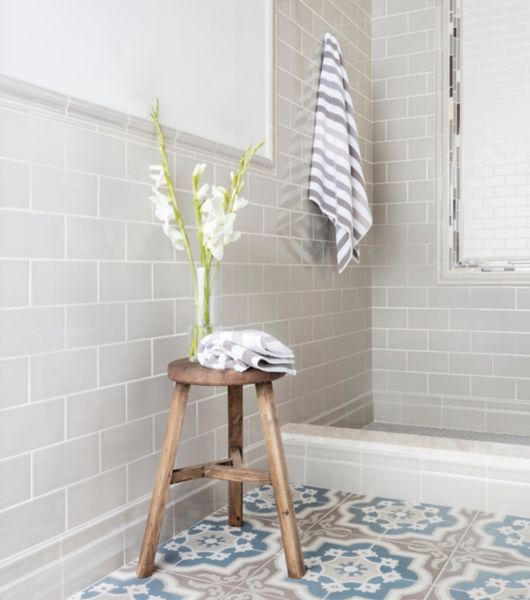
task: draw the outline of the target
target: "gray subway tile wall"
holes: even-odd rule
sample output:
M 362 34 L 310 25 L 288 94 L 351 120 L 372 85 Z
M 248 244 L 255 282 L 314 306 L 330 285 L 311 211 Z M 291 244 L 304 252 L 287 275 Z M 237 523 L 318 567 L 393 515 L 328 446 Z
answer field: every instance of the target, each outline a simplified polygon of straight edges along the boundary
M 525 337 L 530 330 L 529 293 L 525 286 L 503 285 L 439 285 L 437 273 L 436 220 L 438 214 L 433 165 L 435 133 L 434 122 L 436 103 L 434 83 L 436 70 L 435 27 L 439 26 L 436 0 L 374 0 L 372 37 L 373 69 L 374 205 L 376 217 L 371 246 L 374 360 L 373 383 L 375 420 L 445 426 L 482 431 L 513 433 L 516 428 L 527 433 L 528 414 L 527 395 L 530 360 L 530 348 Z
M 63 593 L 72 593 L 136 554 L 172 392 L 165 374 L 168 361 L 186 353 L 187 326 L 192 313 L 190 281 L 183 255 L 176 255 L 154 219 L 149 199 L 149 166 L 160 159 L 153 140 L 2 98 L 0 106 L 0 429 L 0 530 L 9 532 L 0 541 L 0 584 L 2 597 L 17 597 L 7 575 L 38 568 L 44 586 L 53 581 L 59 560 L 70 567 L 85 556 L 84 574 L 74 572 L 64 580 Z M 333 31 L 340 41 L 352 85 L 368 182 L 372 179 L 371 3 L 366 0 L 335 2 L 278 0 L 276 10 L 276 150 L 274 168 L 254 167 L 244 192 L 251 204 L 240 215 L 241 240 L 229 248 L 221 271 L 223 299 L 220 322 L 226 327 L 261 326 L 294 347 L 298 361 L 298 376 L 280 381 L 276 387 L 281 420 L 362 425 L 371 420 L 371 299 L 368 266 L 350 267 L 340 276 L 336 271 L 330 226 L 304 198 L 311 131 L 299 125 L 312 116 L 302 102 L 304 82 L 324 31 Z M 206 388 L 192 391 L 183 431 L 179 465 L 223 457 L 227 443 L 225 391 Z M 226 183 L 235 159 L 185 146 L 171 146 L 170 159 L 182 204 L 189 205 L 190 172 L 197 161 L 208 163 L 207 180 Z M 226 502 L 224 487 L 205 490 L 195 482 L 171 493 L 172 502 L 184 498 L 178 524 L 169 506 L 167 536 Z M 247 457 L 262 461 L 261 429 L 254 392 L 248 389 L 245 410 Z M 202 488 L 199 502 L 184 499 Z M 43 556 L 35 560 L 36 544 Z

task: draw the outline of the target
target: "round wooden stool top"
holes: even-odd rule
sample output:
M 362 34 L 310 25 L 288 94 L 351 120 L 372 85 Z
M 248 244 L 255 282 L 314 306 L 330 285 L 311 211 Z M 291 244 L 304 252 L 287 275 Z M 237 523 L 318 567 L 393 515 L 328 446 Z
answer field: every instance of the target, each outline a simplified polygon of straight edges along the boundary
M 266 372 L 252 368 L 242 373 L 234 370 L 221 370 L 204 367 L 197 362 L 192 362 L 187 359 L 179 359 L 168 364 L 168 377 L 175 382 L 180 384 L 206 386 L 220 386 L 243 385 L 269 382 L 281 378 L 286 373 L 274 373 Z

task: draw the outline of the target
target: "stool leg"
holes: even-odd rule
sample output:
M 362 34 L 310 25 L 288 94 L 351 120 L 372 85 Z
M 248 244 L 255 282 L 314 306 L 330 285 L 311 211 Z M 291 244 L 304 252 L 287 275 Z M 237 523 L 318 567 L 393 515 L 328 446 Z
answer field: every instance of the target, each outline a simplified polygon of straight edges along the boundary
M 256 384 L 259 408 L 268 456 L 272 482 L 275 494 L 277 507 L 286 559 L 288 575 L 293 578 L 302 578 L 305 572 L 296 521 L 286 463 L 274 399 L 272 384 L 268 382 Z
M 139 559 L 136 572 L 139 578 L 147 577 L 151 575 L 154 569 L 154 562 L 157 548 L 172 474 L 174 467 L 175 459 L 189 391 L 189 386 L 176 383 L 171 404 L 158 468 L 147 520 Z
M 228 456 L 232 459 L 233 466 L 238 468 L 242 466 L 243 445 L 243 411 L 242 407 L 243 395 L 243 387 L 239 386 L 228 386 L 228 420 L 229 452 Z M 243 520 L 243 507 L 242 503 L 243 491 L 243 483 L 232 481 L 228 483 L 228 508 L 229 514 L 228 521 L 230 526 L 237 527 L 241 527 Z

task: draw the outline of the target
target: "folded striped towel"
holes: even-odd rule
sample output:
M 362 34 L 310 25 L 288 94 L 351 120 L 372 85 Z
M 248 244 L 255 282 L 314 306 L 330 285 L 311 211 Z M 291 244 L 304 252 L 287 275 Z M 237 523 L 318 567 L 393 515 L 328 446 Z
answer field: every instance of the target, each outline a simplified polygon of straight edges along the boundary
M 316 203 L 335 226 L 338 268 L 341 273 L 352 259 L 359 263 L 359 253 L 358 244 L 372 226 L 372 216 L 369 207 L 361 161 L 359 142 L 346 70 L 343 65 L 340 47 L 335 37 L 327 32 L 324 38 L 320 76 L 317 93 L 315 121 L 309 185 L 309 199 Z
M 295 376 L 296 372 L 294 366 L 294 354 L 291 349 L 269 334 L 258 330 L 242 330 L 240 331 L 219 331 L 206 336 L 200 341 L 198 351 L 198 359 L 200 364 L 206 367 L 216 369 L 231 369 L 241 372 L 253 368 L 268 372 L 284 372 Z

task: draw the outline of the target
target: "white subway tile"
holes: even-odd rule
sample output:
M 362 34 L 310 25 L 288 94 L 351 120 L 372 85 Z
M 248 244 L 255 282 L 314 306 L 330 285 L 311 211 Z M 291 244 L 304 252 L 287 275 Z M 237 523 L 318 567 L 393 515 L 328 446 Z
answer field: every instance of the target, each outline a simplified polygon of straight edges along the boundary
M 403 13 L 398 15 L 388 16 L 382 16 L 382 17 L 373 19 L 372 30 L 374 39 L 395 35 L 407 30 L 407 14 Z
M 86 390 L 97 386 L 97 354 L 95 348 L 81 350 L 53 353 L 35 356 L 30 359 L 31 385 L 31 400 L 36 401 L 60 396 Z
M 67 325 L 66 334 L 67 348 L 99 345 L 125 341 L 126 324 L 125 319 L 125 305 L 121 303 L 114 303 L 110 304 L 97 304 L 67 307 L 66 318 Z
M 67 217 L 67 255 L 69 259 L 100 259 L 121 260 L 125 259 L 125 224 L 119 221 L 76 217 Z
M 127 261 L 139 260 L 146 261 L 170 261 L 173 256 L 173 250 L 170 240 L 164 235 L 161 224 L 153 224 L 127 223 Z
M 0 160 L 0 206 L 21 209 L 28 208 L 30 199 L 30 165 L 25 163 L 14 161 L 4 160 Z
M 125 386 L 115 386 L 69 396 L 66 401 L 66 428 L 68 438 L 84 435 L 117 425 L 125 421 Z
M 126 473 L 125 466 L 106 472 L 71 486 L 67 491 L 67 525 L 69 529 L 73 528 L 98 517 L 126 503 Z
M 100 385 L 105 386 L 126 381 L 143 378 L 151 375 L 151 345 L 149 341 L 140 341 L 127 343 L 104 346 L 99 351 L 99 367 Z
M 486 308 L 493 309 L 502 308 L 515 309 L 515 288 L 500 287 L 496 288 L 480 287 L 476 287 L 471 289 L 471 306 L 474 308 Z
M 0 109 L 0 156 L 39 163 L 62 166 L 65 158 L 65 126 L 58 121 L 35 116 L 28 114 L 4 109 Z
M 476 352 L 496 354 L 512 354 L 516 352 L 516 342 L 517 338 L 512 334 L 508 333 L 472 332 L 472 351 Z
M 0 311 L 0 330 L 2 334 L 0 338 L 0 357 L 5 358 L 60 350 L 64 348 L 64 308 L 52 308 L 18 309 L 8 309 Z
M 429 349 L 434 351 L 469 352 L 471 351 L 471 333 L 458 331 L 429 331 Z
M 0 461 L 0 477 L 3 483 L 0 489 L 0 510 L 22 502 L 29 499 L 31 495 L 31 459 L 29 453 L 14 458 Z
M 434 329 L 439 330 L 448 329 L 449 325 L 449 312 L 446 310 L 435 308 L 428 308 L 424 309 L 420 308 L 408 309 L 408 326 L 412 329 L 424 329 L 429 330 Z
M 480 310 L 464 310 L 456 309 L 451 311 L 450 317 L 451 329 L 460 330 L 478 331 L 485 330 L 495 330 L 494 323 L 496 315 L 490 311 Z
M 99 472 L 99 436 L 96 434 L 84 437 L 54 445 L 35 452 L 33 456 L 33 487 L 35 495 L 42 495 L 95 475 Z
M 149 166 L 160 164 L 160 153 L 157 147 L 140 144 L 129 141 L 127 143 L 127 179 L 151 184 Z M 168 154 L 170 163 L 172 165 L 174 156 L 170 151 Z
M 153 340 L 153 374 L 167 373 L 167 366 L 169 362 L 186 356 L 188 351 L 189 341 L 189 330 L 184 334 L 160 338 Z
M 150 186 L 134 182 L 104 177 L 100 179 L 100 215 L 104 217 L 130 221 L 145 221 L 150 222 L 152 219 L 152 204 L 148 197 L 152 194 Z
M 0 421 L 0 458 L 8 457 L 61 441 L 64 436 L 64 408 L 62 399 L 46 402 L 40 402 L 13 408 L 3 411 Z
M 409 75 L 388 79 L 386 91 L 387 91 L 387 98 L 401 98 L 424 94 L 428 91 L 427 84 L 427 77 L 423 74 L 418 75 Z M 410 137 L 414 136 L 414 132 L 410 132 Z M 392 121 L 389 125 L 389 130 L 392 123 Z
M 167 410 L 171 399 L 173 385 L 166 375 L 163 375 L 134 382 L 127 384 L 127 415 L 130 420 L 134 420 Z M 149 402 L 146 402 L 146 398 L 149 398 Z
M 27 306 L 29 298 L 29 262 L 21 260 L 0 260 L 0 308 L 23 306 Z
M 174 305 L 172 301 L 151 301 L 147 302 L 132 302 L 128 304 L 127 313 L 127 332 L 129 340 L 164 336 L 174 334 Z
M 448 370 L 448 354 L 440 352 L 430 352 L 410 351 L 407 355 L 407 365 L 409 370 L 414 371 L 419 371 L 433 373 L 446 373 Z
M 151 274 L 152 268 L 149 263 L 113 262 L 101 262 L 99 266 L 99 285 L 100 301 L 104 302 L 111 301 L 141 300 L 151 298 L 152 293 Z
M 125 142 L 119 139 L 78 128 L 68 128 L 67 135 L 67 166 L 72 169 L 91 172 L 100 175 L 106 175 L 120 177 L 125 176 Z
M 27 402 L 28 396 L 28 360 L 24 358 L 0 360 L 0 409 L 18 405 Z
M 4 534 L 0 538 L 0 559 L 5 559 L 38 544 L 54 538 L 65 531 L 65 499 L 64 491 L 59 491 L 54 493 L 34 499 L 4 511 L 0 512 L 0 528 Z
M 430 393 L 446 395 L 468 395 L 470 392 L 470 378 L 466 375 L 442 374 L 432 373 L 434 374 L 429 374 L 429 380 L 428 389 Z
M 452 353 L 450 356 L 450 363 L 449 372 L 472 375 L 491 375 L 493 361 L 491 355 L 487 355 L 464 353 Z
M 401 392 L 424 393 L 427 391 L 427 375 L 422 373 L 400 372 L 388 372 L 388 385 L 390 390 Z
M 0 213 L 0 257 L 17 258 L 64 258 L 64 236 L 65 222 L 63 217 L 57 215 L 35 214 L 28 212 L 19 212 L 5 210 Z
M 97 298 L 97 262 L 75 261 L 36 261 L 32 263 L 31 274 L 32 305 L 69 304 L 95 302 Z
M 37 165 L 33 165 L 31 175 L 31 194 L 32 208 L 35 210 L 66 214 L 97 215 L 97 178 L 94 176 L 67 170 Z
M 125 424 L 106 430 L 101 433 L 101 464 L 104 471 L 132 461 L 153 452 L 153 427 L 151 418 L 144 419 Z
M 388 344 L 390 348 L 409 350 L 427 350 L 427 331 L 405 330 L 388 330 Z
M 487 377 L 473 376 L 471 379 L 471 395 L 482 398 L 515 398 L 515 380 L 510 378 L 494 377 Z
M 408 33 L 391 37 L 387 41 L 387 51 L 389 56 L 395 56 L 419 52 L 423 52 L 428 49 L 427 42 L 427 36 L 425 32 L 414 32 L 412 33 Z
M 435 22 L 436 11 L 432 7 L 427 9 L 418 11 L 413 11 L 409 13 L 409 31 L 430 30 L 434 28 Z M 430 60 L 434 60 L 434 58 Z

